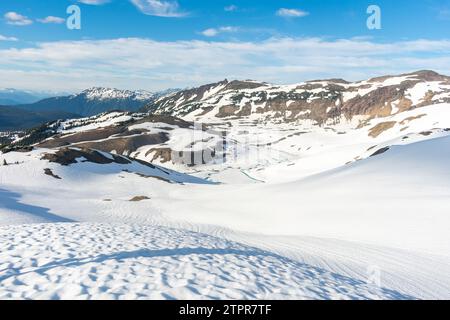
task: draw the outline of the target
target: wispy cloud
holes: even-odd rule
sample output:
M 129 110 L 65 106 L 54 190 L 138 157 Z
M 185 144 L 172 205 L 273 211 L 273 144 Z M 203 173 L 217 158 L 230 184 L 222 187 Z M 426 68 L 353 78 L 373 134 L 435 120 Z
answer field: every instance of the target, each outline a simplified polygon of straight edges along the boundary
M 438 15 L 438 19 L 443 20 L 450 20 L 450 8 L 443 8 L 439 10 Z
M 365 79 L 374 76 L 414 71 L 420 69 L 432 69 L 445 74 L 450 74 L 450 40 L 421 40 L 380 43 L 369 40 L 353 39 L 327 40 L 319 38 L 274 38 L 259 42 L 179 41 L 167 42 L 136 38 L 106 40 L 64 41 L 41 43 L 34 47 L 20 48 L 0 49 L 0 86 L 11 86 L 25 89 L 71 91 L 97 85 L 127 88 L 143 88 L 153 90 L 198 85 L 227 78 L 247 79 L 251 78 L 276 83 L 293 83 L 312 79 L 336 77 L 352 80 Z
M 234 5 L 231 5 L 227 6 L 223 9 L 227 12 L 233 12 L 238 10 L 238 6 Z
M 281 17 L 295 18 L 304 17 L 308 15 L 309 15 L 309 13 L 305 11 L 298 9 L 294 9 L 280 8 L 277 12 L 276 14 Z
M 19 26 L 24 26 L 29 25 L 33 23 L 33 21 L 27 17 L 15 12 L 8 12 L 4 15 L 5 21 L 6 19 L 7 24 Z
M 19 40 L 15 37 L 8 37 L 0 34 L 0 41 L 17 41 Z
M 65 22 L 65 19 L 64 19 L 60 17 L 52 16 L 48 16 L 42 19 L 37 19 L 38 22 L 46 24 L 61 24 Z
M 233 33 L 238 31 L 239 29 L 238 27 L 226 26 L 224 27 L 214 28 L 210 28 L 205 30 L 201 32 L 201 34 L 207 37 L 213 37 L 218 35 L 222 33 Z
M 179 5 L 177 1 L 173 0 L 130 0 L 141 12 L 147 15 L 157 16 L 162 17 L 173 17 L 177 18 L 186 16 L 189 14 L 181 10 Z
M 100 5 L 110 2 L 110 0 L 79 0 L 77 1 L 84 4 L 95 5 Z

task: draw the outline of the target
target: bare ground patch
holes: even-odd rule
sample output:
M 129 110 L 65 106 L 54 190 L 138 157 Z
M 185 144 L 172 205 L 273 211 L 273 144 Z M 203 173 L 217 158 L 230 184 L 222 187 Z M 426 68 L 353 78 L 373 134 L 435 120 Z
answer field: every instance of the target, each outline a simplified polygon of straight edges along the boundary
M 421 114 L 419 115 L 406 118 L 400 122 L 401 125 L 405 125 L 405 124 L 414 120 L 416 120 L 426 116 L 428 114 Z
M 369 136 L 372 136 L 370 137 L 375 138 L 382 134 L 384 132 L 394 127 L 397 122 L 393 121 L 388 121 L 390 122 L 383 122 L 378 124 L 369 130 Z
M 131 161 L 123 157 L 110 154 L 111 158 L 106 156 L 99 152 L 94 150 L 84 148 L 80 149 L 69 148 L 65 147 L 60 149 L 54 153 L 47 153 L 43 155 L 42 160 L 47 160 L 51 162 L 58 163 L 64 166 L 77 163 L 77 159 L 82 158 L 86 159 L 84 161 L 100 164 L 109 164 L 113 163 L 124 164 L 130 164 Z
M 132 202 L 138 202 L 146 200 L 150 200 L 150 198 L 146 196 L 136 196 L 134 197 L 128 201 Z
M 45 174 L 54 178 L 57 179 L 61 180 L 62 178 L 52 172 L 52 170 L 48 168 L 45 168 L 44 170 L 44 174 Z
M 79 147 L 97 149 L 106 152 L 110 152 L 114 151 L 119 154 L 131 153 L 143 146 L 161 144 L 167 142 L 169 139 L 167 133 L 162 132 L 155 134 L 146 134 L 135 136 L 119 138 L 105 140 L 105 141 L 83 143 L 75 145 L 75 146 Z

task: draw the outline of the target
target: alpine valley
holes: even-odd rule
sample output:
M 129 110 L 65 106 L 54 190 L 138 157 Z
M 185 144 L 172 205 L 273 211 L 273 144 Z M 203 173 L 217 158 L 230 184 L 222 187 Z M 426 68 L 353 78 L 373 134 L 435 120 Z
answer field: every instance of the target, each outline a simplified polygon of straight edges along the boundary
M 450 165 L 450 77 L 426 70 L 353 82 L 338 79 L 316 80 L 288 85 L 277 85 L 250 80 L 226 80 L 194 88 L 157 93 L 99 88 L 88 89 L 77 95 L 42 100 L 31 104 L 8 107 L 11 115 L 15 109 L 38 114 L 52 112 L 54 117 L 24 127 L 4 126 L 0 138 L 0 299 L 394 299 L 450 299 Z

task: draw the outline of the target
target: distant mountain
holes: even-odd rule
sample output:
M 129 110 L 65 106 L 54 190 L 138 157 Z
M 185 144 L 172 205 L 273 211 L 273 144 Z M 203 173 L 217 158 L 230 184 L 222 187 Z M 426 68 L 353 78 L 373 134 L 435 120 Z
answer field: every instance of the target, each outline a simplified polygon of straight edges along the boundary
M 36 112 L 30 111 L 15 107 L 7 106 L 0 106 L 0 131 L 14 131 L 28 129 L 42 124 L 51 121 L 58 119 L 76 118 L 80 116 L 75 114 L 61 111 L 40 111 Z
M 52 96 L 53 94 L 45 92 L 24 91 L 11 88 L 4 88 L 0 90 L 0 105 L 12 105 L 27 104 L 34 103 L 45 98 Z
M 266 83 L 247 80 L 224 81 L 182 91 L 154 100 L 141 110 L 161 115 L 167 115 L 180 117 L 186 120 L 195 120 L 207 122 L 216 122 L 237 119 L 249 119 L 256 121 L 279 123 L 293 123 L 310 120 L 317 124 L 322 124 L 339 122 L 343 119 L 352 119 L 356 117 L 384 117 L 420 107 L 440 103 L 450 103 L 450 77 L 442 75 L 432 71 L 425 70 L 401 75 L 380 77 L 351 83 L 341 79 L 315 80 L 289 85 L 274 85 Z
M 129 111 L 136 111 L 145 105 L 150 103 L 155 99 L 167 93 L 154 93 L 142 90 L 134 91 L 98 87 L 94 87 L 89 89 L 85 90 L 78 94 L 67 96 L 48 98 L 31 104 L 21 105 L 18 107 L 32 111 L 54 111 L 74 113 L 83 116 L 92 116 L 104 112 L 116 110 Z M 173 91 L 167 91 L 168 94 Z

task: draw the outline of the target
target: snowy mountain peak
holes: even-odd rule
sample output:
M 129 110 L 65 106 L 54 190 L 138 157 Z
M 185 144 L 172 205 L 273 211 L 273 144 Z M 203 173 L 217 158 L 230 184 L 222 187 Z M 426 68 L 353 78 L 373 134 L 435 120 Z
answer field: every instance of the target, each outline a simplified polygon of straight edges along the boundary
M 123 99 L 127 99 L 143 101 L 152 99 L 154 97 L 154 93 L 143 90 L 133 91 L 127 90 L 123 90 L 112 88 L 97 87 L 93 87 L 82 91 L 80 95 L 84 95 L 88 100 L 106 100 Z

